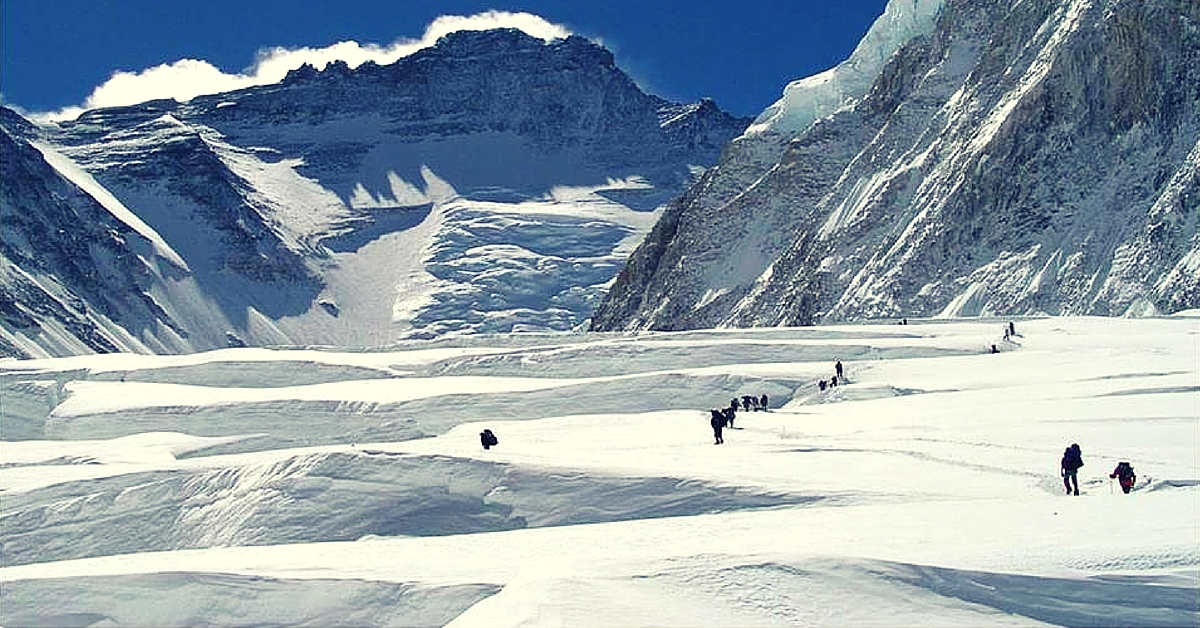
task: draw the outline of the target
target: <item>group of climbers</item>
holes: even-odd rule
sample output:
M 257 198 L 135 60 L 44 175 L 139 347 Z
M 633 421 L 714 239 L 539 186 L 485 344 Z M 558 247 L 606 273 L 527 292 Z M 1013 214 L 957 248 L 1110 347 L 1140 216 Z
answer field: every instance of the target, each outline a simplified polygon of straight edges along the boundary
M 1060 473 L 1062 477 L 1065 490 L 1068 495 L 1079 496 L 1078 471 L 1084 465 L 1080 445 L 1071 443 L 1065 450 L 1060 462 Z M 1124 494 L 1130 493 L 1135 487 L 1137 478 L 1133 466 L 1127 461 L 1120 461 L 1109 475 L 1109 479 L 1117 479 Z
M 769 411 L 769 399 L 767 394 L 763 392 L 762 396 L 746 395 L 740 396 L 740 404 L 738 396 L 732 399 L 726 408 L 710 410 L 710 425 L 713 430 L 715 444 L 724 444 L 723 431 L 726 427 L 733 428 L 738 410 L 749 411 Z

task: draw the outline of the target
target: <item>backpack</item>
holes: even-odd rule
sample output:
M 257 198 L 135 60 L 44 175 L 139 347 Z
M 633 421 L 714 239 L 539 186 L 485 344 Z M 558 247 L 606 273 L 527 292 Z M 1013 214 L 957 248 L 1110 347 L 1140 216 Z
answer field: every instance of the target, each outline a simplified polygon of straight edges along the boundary
M 1135 481 L 1136 477 L 1134 469 L 1128 462 L 1120 462 L 1117 467 L 1114 473 L 1121 480 L 1123 484 L 1127 483 L 1131 485 Z
M 1062 468 L 1069 470 L 1076 470 L 1083 466 L 1084 466 L 1081 455 L 1081 451 L 1076 448 L 1072 447 L 1065 450 L 1061 464 Z
M 486 429 L 480 434 L 481 440 L 485 448 L 497 445 L 498 443 L 498 439 L 490 429 Z

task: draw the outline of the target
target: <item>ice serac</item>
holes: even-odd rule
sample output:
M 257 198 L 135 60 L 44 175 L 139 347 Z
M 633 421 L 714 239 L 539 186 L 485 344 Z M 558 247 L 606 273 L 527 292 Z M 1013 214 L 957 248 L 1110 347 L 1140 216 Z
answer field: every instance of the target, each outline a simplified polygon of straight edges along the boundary
M 1200 306 L 1200 194 L 1196 175 L 1200 126 L 1200 5 L 1162 0 L 1019 2 L 947 0 L 935 13 L 934 27 L 895 50 L 863 96 L 849 100 L 792 135 L 778 134 L 779 154 L 737 148 L 784 120 L 785 97 L 725 152 L 720 163 L 671 207 L 630 260 L 594 317 L 593 329 L 654 329 L 801 324 L 884 317 L 1049 314 L 1135 315 L 1173 312 Z
M 628 254 L 654 222 L 659 208 L 686 188 L 751 121 L 726 115 L 711 100 L 677 104 L 642 91 L 616 64 L 609 50 L 580 37 L 546 41 L 513 29 L 456 32 L 390 65 L 300 67 L 277 84 L 194 98 L 87 111 L 74 121 L 39 127 L 4 109 L 3 164 L 23 169 L 4 181 L 5 268 L 0 285 L 3 355 L 22 356 L 115 350 L 192 351 L 235 345 L 313 344 L 372 345 L 451 334 L 571 329 L 584 325 Z M 131 267 L 66 281 L 72 266 L 94 266 L 100 240 Z M 57 301 L 73 307 L 53 315 L 31 301 L 29 284 L 64 286 Z M 73 215 L 55 220 L 50 241 L 35 227 L 69 196 Z M 154 305 L 157 310 L 110 304 L 96 296 Z M 16 250 L 14 243 L 38 241 L 47 247 Z M 91 324 L 109 331 L 81 339 Z
M 867 93 L 892 55 L 900 48 L 916 37 L 927 35 L 932 29 L 945 0 L 891 0 L 880 17 L 875 21 L 848 59 L 837 66 L 824 72 L 792 82 L 785 88 L 783 96 L 759 115 L 745 133 L 750 136 L 771 133 L 790 136 L 803 131 L 815 121 L 855 102 Z

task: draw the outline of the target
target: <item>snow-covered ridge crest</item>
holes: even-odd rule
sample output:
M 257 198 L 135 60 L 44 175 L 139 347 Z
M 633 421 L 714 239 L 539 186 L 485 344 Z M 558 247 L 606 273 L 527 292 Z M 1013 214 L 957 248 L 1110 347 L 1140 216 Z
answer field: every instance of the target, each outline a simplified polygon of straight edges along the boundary
M 890 0 L 881 16 L 877 18 L 849 58 L 835 67 L 815 75 L 797 80 L 787 85 L 781 98 L 761 113 L 746 131 L 747 137 L 771 132 L 786 135 L 792 135 L 802 132 L 814 121 L 852 104 L 869 90 L 890 57 L 902 46 L 914 38 L 930 32 L 946 0 Z
M 189 270 L 185 261 L 155 232 L 102 186 L 89 174 L 60 153 L 44 142 L 36 142 L 32 145 L 39 150 L 47 162 L 64 177 L 86 191 L 119 220 L 128 225 L 148 240 L 153 243 L 157 254 L 184 271 Z
M 291 71 L 306 65 L 321 69 L 333 63 L 342 63 L 353 69 L 367 62 L 385 65 L 434 45 L 441 37 L 454 32 L 514 28 L 546 41 L 568 37 L 571 29 L 530 13 L 490 10 L 471 15 L 442 15 L 433 20 L 419 38 L 402 37 L 387 45 L 347 40 L 320 47 L 283 48 L 273 47 L 258 51 L 249 69 L 236 73 L 227 73 L 206 60 L 187 58 L 136 71 L 117 71 L 90 93 L 83 104 L 54 112 L 31 114 L 32 119 L 50 122 L 72 120 L 85 111 L 98 108 L 127 106 L 166 98 L 185 103 L 195 97 L 277 83 Z

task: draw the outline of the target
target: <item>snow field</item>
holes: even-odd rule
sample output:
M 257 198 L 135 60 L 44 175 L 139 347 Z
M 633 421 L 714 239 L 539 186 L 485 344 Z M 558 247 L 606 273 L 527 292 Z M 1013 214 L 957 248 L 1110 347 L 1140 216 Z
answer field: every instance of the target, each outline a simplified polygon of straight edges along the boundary
M 1194 625 L 1200 617 L 1200 455 L 1200 330 L 1194 317 L 1164 319 L 1053 318 L 1017 321 L 1018 337 L 1003 343 L 1000 321 L 913 321 L 908 324 L 624 335 L 537 334 L 419 343 L 365 352 L 235 350 L 181 357 L 115 356 L 0 363 L 3 398 L 20 400 L 27 426 L 36 420 L 37 399 L 45 399 L 40 439 L 6 439 L 0 452 L 3 624 L 272 625 L 897 625 Z M 764 392 L 773 400 L 771 412 L 741 412 L 722 446 L 713 446 L 707 411 L 737 396 Z M 1074 441 L 1082 445 L 1081 497 L 1063 495 L 1056 465 L 1063 448 Z M 1106 477 L 1118 460 L 1131 460 L 1139 473 L 1139 489 L 1125 496 Z M 841 358 L 849 383 L 821 393 L 815 385 Z M 483 426 L 495 430 L 501 443 L 485 452 L 477 440 Z

